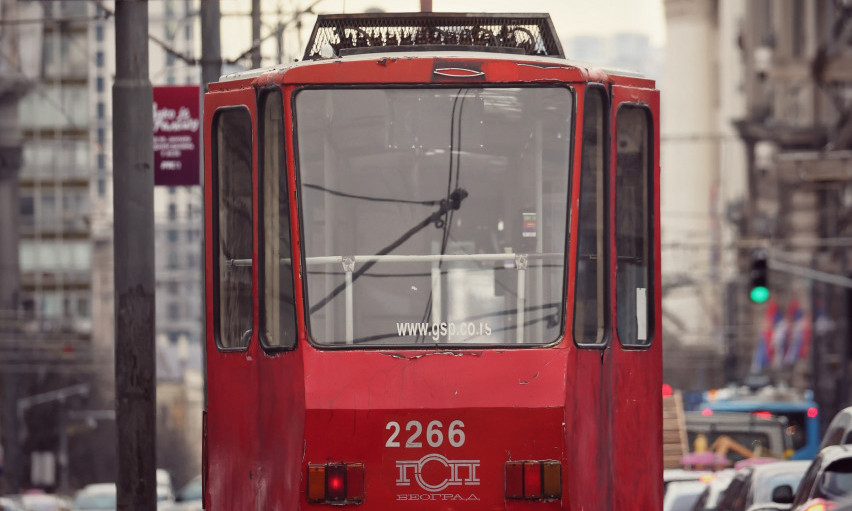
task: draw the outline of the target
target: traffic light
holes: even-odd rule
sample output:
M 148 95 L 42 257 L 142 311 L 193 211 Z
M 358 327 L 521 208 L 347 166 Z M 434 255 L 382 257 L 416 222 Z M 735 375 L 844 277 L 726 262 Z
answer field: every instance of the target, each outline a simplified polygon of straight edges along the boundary
M 763 303 L 767 301 L 770 295 L 768 284 L 768 256 L 765 250 L 759 249 L 753 252 L 751 260 L 749 295 L 752 302 L 757 303 Z

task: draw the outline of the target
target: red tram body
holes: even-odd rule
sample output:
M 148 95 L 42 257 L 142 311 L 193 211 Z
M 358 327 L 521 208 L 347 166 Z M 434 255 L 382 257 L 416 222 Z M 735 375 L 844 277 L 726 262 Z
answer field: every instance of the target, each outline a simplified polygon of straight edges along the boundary
M 341 54 L 233 76 L 211 85 L 204 101 L 208 406 L 205 412 L 203 477 L 205 510 L 324 509 L 332 505 L 362 509 L 652 510 L 662 508 L 660 251 L 659 246 L 659 94 L 651 80 L 576 65 L 550 50 L 547 15 L 467 16 L 320 16 L 314 45 Z M 478 52 L 455 45 L 419 48 L 394 39 L 424 31 L 446 44 L 450 27 L 465 23 Z M 499 40 L 521 47 L 525 37 L 527 53 L 493 51 Z M 408 28 L 380 36 L 385 47 L 375 48 L 381 22 Z M 371 51 L 344 51 L 360 41 Z M 323 44 L 321 22 L 332 27 Z

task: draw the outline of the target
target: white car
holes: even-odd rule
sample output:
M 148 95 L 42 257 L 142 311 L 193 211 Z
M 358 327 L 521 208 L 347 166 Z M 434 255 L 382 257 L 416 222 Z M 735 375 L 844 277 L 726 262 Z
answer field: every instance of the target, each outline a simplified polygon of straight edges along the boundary
M 78 491 L 72 504 L 72 511 L 112 511 L 116 509 L 117 505 L 117 491 L 115 483 L 97 483 L 88 485 Z

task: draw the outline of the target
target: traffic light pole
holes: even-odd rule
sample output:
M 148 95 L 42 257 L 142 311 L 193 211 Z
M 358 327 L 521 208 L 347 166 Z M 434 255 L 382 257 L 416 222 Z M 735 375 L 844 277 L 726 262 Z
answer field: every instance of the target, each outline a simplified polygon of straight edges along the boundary
M 823 282 L 845 288 L 852 288 L 852 279 L 842 276 L 820 271 L 807 267 L 784 262 L 771 258 L 768 261 L 769 268 L 774 271 L 785 273 L 802 277 L 811 280 Z

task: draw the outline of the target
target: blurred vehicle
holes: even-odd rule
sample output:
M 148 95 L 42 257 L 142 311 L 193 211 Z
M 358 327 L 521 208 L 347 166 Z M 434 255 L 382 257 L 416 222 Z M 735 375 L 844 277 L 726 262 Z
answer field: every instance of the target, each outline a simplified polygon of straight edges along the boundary
M 819 446 L 820 450 L 828 446 L 835 445 L 848 444 L 852 443 L 852 407 L 847 407 L 837 413 L 828 426 Z
M 14 500 L 27 511 L 68 511 L 70 508 L 70 503 L 64 498 L 53 494 L 37 493 L 22 493 L 22 494 L 14 496 Z
M 731 511 L 745 509 L 745 500 L 747 496 L 749 480 L 754 467 L 744 467 L 735 472 L 728 486 L 720 497 L 717 506 L 718 510 Z
M 776 509 L 789 509 L 797 487 L 810 463 L 804 459 L 794 461 L 779 461 L 758 466 L 754 466 L 747 483 L 747 494 L 745 500 L 745 506 L 749 509 L 756 505 L 772 504 Z
M 88 485 L 76 493 L 72 506 L 72 511 L 88 511 L 115 510 L 117 506 L 117 491 L 115 483 L 98 483 Z
M 849 499 L 852 495 L 852 447 L 845 445 L 834 445 L 822 449 L 811 463 L 802 479 L 796 492 L 792 505 L 793 511 L 812 511 L 830 509 L 829 504 L 835 501 Z
M 665 469 L 663 474 L 664 492 L 666 491 L 670 483 L 681 481 L 698 481 L 714 474 L 712 471 L 704 471 L 680 469 Z
M 693 506 L 692 511 L 715 511 L 720 508 L 717 507 L 720 498 L 723 493 L 728 487 L 734 476 L 735 472 L 733 469 L 726 469 L 715 473 L 712 479 Z
M 709 483 L 701 480 L 671 481 L 666 489 L 663 501 L 663 511 L 691 511 Z
M 767 457 L 782 459 L 789 458 L 793 453 L 792 439 L 787 433 L 789 425 L 786 418 L 763 414 L 758 415 L 744 412 L 720 412 L 704 411 L 684 413 L 688 440 L 690 448 L 696 451 L 704 449 L 727 457 L 731 464 L 745 459 Z
M 164 507 L 162 511 L 202 511 L 202 483 L 201 476 L 197 476 L 181 488 L 177 493 L 175 497 L 175 501 L 170 507 Z
M 761 418 L 782 417 L 788 419 L 786 432 L 792 443 L 793 452 L 791 458 L 810 460 L 816 455 L 819 445 L 819 409 L 810 391 L 800 394 L 791 389 L 778 387 L 767 386 L 753 392 L 746 387 L 718 389 L 705 392 L 705 400 L 700 406 L 701 414 L 714 415 L 719 412 L 740 412 L 749 413 Z
M 0 511 L 27 511 L 26 509 L 21 506 L 22 505 L 10 498 L 0 497 Z

